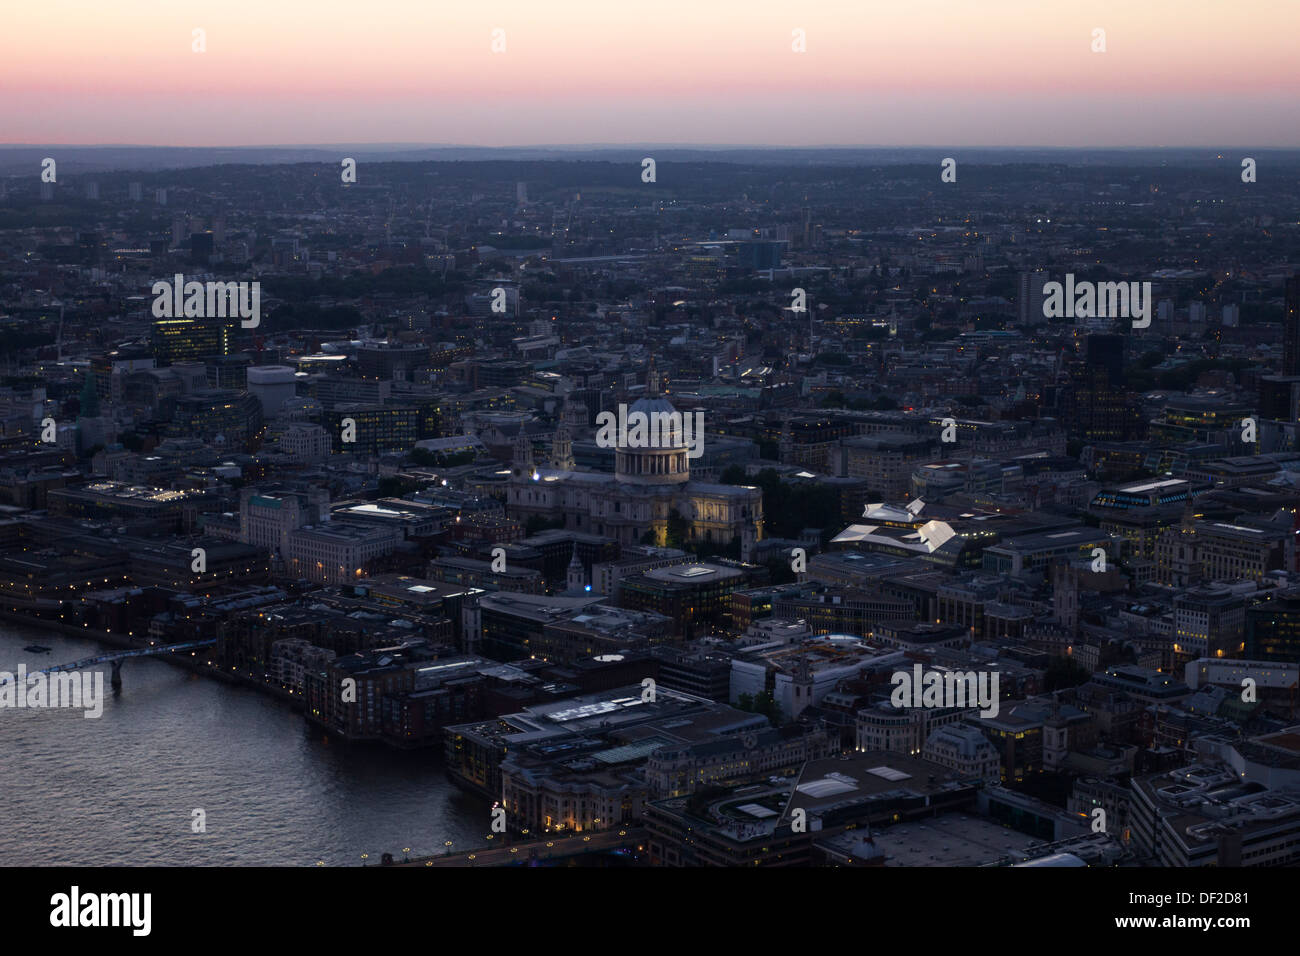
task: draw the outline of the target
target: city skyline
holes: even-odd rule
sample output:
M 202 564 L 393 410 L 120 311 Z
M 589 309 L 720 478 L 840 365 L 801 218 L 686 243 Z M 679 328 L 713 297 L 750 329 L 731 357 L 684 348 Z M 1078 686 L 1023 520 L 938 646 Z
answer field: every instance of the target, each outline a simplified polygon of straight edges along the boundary
M 1282 910 L 1275 868 L 1300 866 L 1300 73 L 1291 66 L 1300 2 L 1276 0 L 965 0 L 658 3 L 191 2 L 55 0 L 11 12 L 0 48 L 0 717 L 4 730 L 0 865 L 29 870 L 12 908 L 21 927 L 191 938 L 237 874 L 245 897 L 260 868 L 332 868 L 348 915 L 319 911 L 320 879 L 286 880 L 221 919 L 245 936 L 273 909 L 302 929 L 373 944 L 384 924 L 450 907 L 404 906 L 395 869 L 544 868 L 606 871 L 605 892 L 649 869 L 820 870 L 842 890 L 866 879 L 891 919 L 929 920 L 956 898 L 1046 941 L 1070 877 L 1040 879 L 1027 897 L 1016 868 L 1076 869 L 1070 928 L 1248 929 Z

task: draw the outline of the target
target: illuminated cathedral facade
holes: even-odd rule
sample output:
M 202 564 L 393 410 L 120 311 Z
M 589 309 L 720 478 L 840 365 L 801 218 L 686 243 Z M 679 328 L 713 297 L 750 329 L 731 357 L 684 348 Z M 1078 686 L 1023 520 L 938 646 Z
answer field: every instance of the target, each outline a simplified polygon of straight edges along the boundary
M 689 448 L 681 433 L 673 433 L 647 446 L 629 447 L 623 439 L 615 447 L 615 474 L 578 471 L 573 464 L 571 422 L 586 415 L 572 415 L 567 408 L 555 432 L 550 461 L 545 464 L 534 463 L 533 446 L 522 431 L 516 442 L 508 491 L 509 514 L 524 521 L 535 515 L 552 520 L 563 516 L 565 529 L 609 537 L 623 545 L 641 544 L 651 532 L 654 545 L 667 544 L 669 517 L 675 511 L 684 521 L 684 538 L 725 548 L 738 539 L 743 560 L 752 560 L 756 543 L 763 537 L 762 491 L 755 487 L 691 481 Z M 650 395 L 633 403 L 628 414 L 673 415 L 677 412 L 652 383 Z

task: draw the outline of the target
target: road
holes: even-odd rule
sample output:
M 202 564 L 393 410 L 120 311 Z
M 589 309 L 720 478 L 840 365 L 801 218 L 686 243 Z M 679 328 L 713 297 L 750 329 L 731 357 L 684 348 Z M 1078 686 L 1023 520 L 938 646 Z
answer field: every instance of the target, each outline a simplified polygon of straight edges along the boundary
M 506 839 L 506 834 L 495 835 L 492 844 L 472 850 L 456 851 L 431 857 L 421 857 L 393 864 L 399 866 L 425 866 L 460 867 L 517 865 L 526 863 L 535 856 L 539 860 L 557 860 L 588 853 L 607 852 L 624 847 L 633 851 L 645 844 L 646 830 L 638 827 L 621 827 L 617 829 L 581 835 L 551 836 L 538 840 L 517 841 L 496 845 L 496 841 Z

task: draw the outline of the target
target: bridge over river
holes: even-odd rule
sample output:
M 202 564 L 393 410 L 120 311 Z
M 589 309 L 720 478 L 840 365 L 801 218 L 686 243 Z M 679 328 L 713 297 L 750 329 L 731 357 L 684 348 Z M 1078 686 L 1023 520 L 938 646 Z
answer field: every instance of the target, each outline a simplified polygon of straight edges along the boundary
M 213 639 L 168 645 L 161 645 L 117 651 L 94 656 L 37 670 L 29 670 L 27 676 L 77 670 L 107 663 L 111 666 L 111 685 L 115 688 L 120 688 L 121 684 L 120 672 L 122 663 L 127 659 L 135 657 L 154 656 L 211 646 L 217 642 Z M 0 680 L 0 686 L 8 682 L 8 678 Z

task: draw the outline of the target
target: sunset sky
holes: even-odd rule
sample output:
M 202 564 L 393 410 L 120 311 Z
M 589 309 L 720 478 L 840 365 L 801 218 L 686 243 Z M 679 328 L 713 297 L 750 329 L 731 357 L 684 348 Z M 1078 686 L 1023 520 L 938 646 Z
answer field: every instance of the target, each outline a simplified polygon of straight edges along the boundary
M 1156 146 L 1213 145 L 1300 147 L 1300 70 L 1293 51 L 1300 32 L 1300 0 L 790 0 L 525 0 L 196 0 L 45 0 L 6 4 L 0 48 L 0 143 L 207 146 L 392 142 L 480 145 L 663 143 L 787 145 Z M 1095 27 L 1105 29 L 1107 53 L 1090 52 Z M 807 53 L 791 52 L 794 28 L 806 30 Z M 505 29 L 506 52 L 491 53 L 492 29 Z M 206 30 L 206 53 L 191 52 L 193 29 Z

